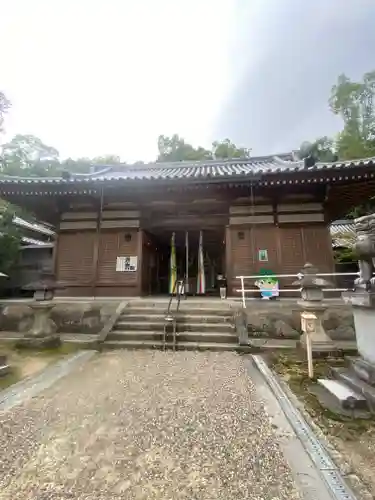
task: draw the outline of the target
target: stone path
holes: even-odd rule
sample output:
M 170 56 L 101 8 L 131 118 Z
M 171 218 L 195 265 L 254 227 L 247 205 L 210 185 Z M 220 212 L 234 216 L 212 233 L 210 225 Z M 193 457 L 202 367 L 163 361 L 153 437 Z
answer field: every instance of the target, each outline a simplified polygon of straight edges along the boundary
M 0 415 L 0 500 L 90 499 L 195 500 L 292 500 L 300 498 L 285 459 L 277 443 L 276 432 L 256 398 L 254 387 L 245 369 L 244 358 L 232 353 L 213 353 L 132 351 L 117 351 L 99 355 L 33 399 Z

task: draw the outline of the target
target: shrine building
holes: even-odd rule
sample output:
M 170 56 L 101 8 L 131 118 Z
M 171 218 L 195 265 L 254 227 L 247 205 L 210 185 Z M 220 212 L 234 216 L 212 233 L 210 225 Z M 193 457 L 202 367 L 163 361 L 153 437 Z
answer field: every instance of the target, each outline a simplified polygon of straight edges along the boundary
M 66 174 L 58 178 L 29 178 L 0 176 L 0 197 L 31 212 L 40 220 L 53 224 L 57 233 L 53 259 L 56 275 L 67 287 L 61 292 L 66 296 L 92 297 L 96 296 L 117 297 L 159 295 L 171 293 L 171 280 L 185 276 L 189 293 L 214 294 L 217 274 L 227 276 L 229 296 L 239 287 L 238 275 L 254 275 L 263 272 L 282 274 L 296 274 L 306 262 L 312 262 L 322 272 L 333 272 L 334 266 L 329 225 L 333 220 L 344 217 L 351 207 L 363 203 L 375 192 L 375 159 L 326 164 L 318 163 L 310 167 L 303 161 L 295 161 L 292 154 L 242 159 L 124 165 L 94 165 L 90 174 Z M 280 288 L 285 285 L 281 279 Z

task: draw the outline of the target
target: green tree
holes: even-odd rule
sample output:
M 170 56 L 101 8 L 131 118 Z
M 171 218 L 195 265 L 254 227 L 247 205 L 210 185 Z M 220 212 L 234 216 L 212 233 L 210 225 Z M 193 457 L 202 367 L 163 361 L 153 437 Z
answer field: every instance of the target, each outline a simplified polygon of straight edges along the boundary
M 12 223 L 16 212 L 10 204 L 1 201 L 0 204 L 0 271 L 6 273 L 10 271 L 13 264 L 17 261 L 21 243 L 21 235 L 20 230 Z
M 208 150 L 200 146 L 196 148 L 187 142 L 177 134 L 170 136 L 172 137 L 161 135 L 158 139 L 158 150 L 159 152 L 157 160 L 159 162 L 195 161 L 200 161 L 216 159 L 247 158 L 250 156 L 250 149 L 238 147 L 228 139 L 213 142 L 211 150 Z
M 13 223 L 15 212 L 10 204 L 0 200 L 0 271 L 6 273 L 10 270 L 12 266 L 17 260 L 21 241 L 21 236 L 19 230 Z M 0 91 L 0 132 L 3 132 L 4 117 L 10 108 L 11 104 L 4 94 Z M 2 158 L 1 158 L 0 168 L 2 164 Z
M 158 139 L 158 153 L 157 162 L 169 162 L 188 161 L 207 160 L 212 159 L 212 152 L 207 150 L 202 147 L 195 148 L 191 145 L 185 142 L 186 141 L 177 134 L 175 134 L 170 137 L 161 134 Z
M 238 147 L 232 142 L 228 138 L 221 141 L 217 141 L 213 142 L 212 147 L 212 151 L 214 159 L 223 159 L 244 158 L 250 158 L 251 149 L 246 148 Z
M 95 157 L 90 161 L 95 164 L 112 165 L 120 164 L 121 160 L 119 156 L 115 155 L 108 154 L 108 155 L 99 156 Z
M 4 118 L 9 109 L 10 109 L 11 105 L 10 101 L 8 100 L 3 92 L 0 92 L 0 132 L 4 132 L 3 131 Z
M 43 143 L 39 138 L 32 135 L 24 135 L 18 134 L 9 142 L 3 145 L 2 150 L 2 161 L 1 172 L 8 175 L 29 176 L 40 176 L 44 177 L 57 175 L 60 169 L 59 154 L 56 149 Z
M 326 136 L 314 140 L 314 142 L 310 142 L 306 141 L 301 144 L 299 151 L 299 155 L 301 159 L 309 157 L 313 157 L 315 161 L 324 162 L 329 162 L 336 161 L 337 157 L 334 151 L 334 141 Z
M 340 75 L 336 84 L 332 87 L 331 96 L 329 102 L 331 110 L 337 115 L 341 117 L 344 123 L 343 129 L 338 136 L 336 143 L 336 148 L 339 158 L 345 160 L 363 158 L 375 155 L 375 107 L 374 103 L 375 93 L 375 71 L 364 74 L 362 82 L 353 82 L 344 74 Z

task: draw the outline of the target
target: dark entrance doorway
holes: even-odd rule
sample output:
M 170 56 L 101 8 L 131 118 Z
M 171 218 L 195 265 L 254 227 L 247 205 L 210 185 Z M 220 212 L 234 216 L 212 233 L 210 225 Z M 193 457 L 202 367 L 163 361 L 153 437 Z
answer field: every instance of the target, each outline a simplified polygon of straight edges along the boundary
M 169 294 L 171 245 L 173 231 L 167 230 L 144 231 L 142 288 L 144 295 L 164 295 Z M 187 276 L 187 285 L 186 290 L 189 295 L 197 295 L 199 240 L 200 230 L 174 231 L 177 276 L 178 280 Z M 202 230 L 205 284 L 205 295 L 219 295 L 216 280 L 217 274 L 225 272 L 225 239 L 224 230 Z

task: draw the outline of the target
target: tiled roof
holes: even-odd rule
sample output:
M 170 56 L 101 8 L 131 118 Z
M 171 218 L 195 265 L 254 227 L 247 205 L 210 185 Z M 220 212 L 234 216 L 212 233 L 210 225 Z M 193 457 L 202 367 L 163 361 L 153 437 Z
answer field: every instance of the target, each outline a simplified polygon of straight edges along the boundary
M 346 162 L 324 163 L 317 163 L 313 166 L 306 168 L 303 161 L 295 161 L 292 154 L 282 154 L 284 155 L 255 157 L 243 159 L 225 160 L 216 160 L 192 162 L 185 161 L 172 163 L 155 163 L 127 165 L 92 165 L 95 172 L 88 174 L 71 174 L 65 178 L 60 177 L 46 178 L 29 178 L 0 175 L 0 184 L 70 184 L 122 180 L 132 181 L 141 180 L 180 180 L 187 179 L 192 180 L 207 179 L 250 178 L 254 175 L 263 175 L 283 173 L 287 174 L 300 171 L 313 172 L 347 169 L 360 166 L 375 166 L 375 158 L 371 158 Z
M 55 247 L 53 242 L 38 240 L 33 238 L 23 237 L 22 238 L 22 243 L 25 245 L 21 248 L 51 248 Z
M 21 228 L 28 229 L 28 230 L 43 234 L 50 237 L 55 236 L 55 232 L 44 225 L 36 223 L 32 223 L 25 220 L 21 218 L 16 216 L 13 220 L 13 223 L 17 226 Z
M 349 247 L 353 244 L 356 234 L 354 222 L 351 220 L 338 220 L 333 222 L 330 226 L 330 232 L 332 239 L 332 244 L 334 248 L 339 247 Z

